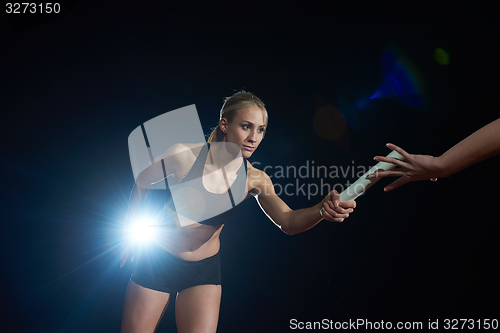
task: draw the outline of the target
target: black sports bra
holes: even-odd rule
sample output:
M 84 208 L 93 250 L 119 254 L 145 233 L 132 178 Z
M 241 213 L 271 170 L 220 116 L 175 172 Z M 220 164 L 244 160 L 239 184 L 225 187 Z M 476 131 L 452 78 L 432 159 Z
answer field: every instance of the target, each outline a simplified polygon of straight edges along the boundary
M 206 144 L 201 150 L 192 167 L 179 183 L 169 185 L 172 201 L 176 211 L 180 226 L 186 226 L 195 222 L 207 225 L 219 225 L 225 223 L 225 217 L 220 215 L 227 212 L 243 201 L 247 194 L 246 188 L 247 178 L 247 159 L 241 158 L 243 166 L 238 169 L 236 179 L 226 192 L 220 193 L 209 192 L 205 187 L 203 183 L 203 175 L 206 161 L 210 148 L 210 144 Z

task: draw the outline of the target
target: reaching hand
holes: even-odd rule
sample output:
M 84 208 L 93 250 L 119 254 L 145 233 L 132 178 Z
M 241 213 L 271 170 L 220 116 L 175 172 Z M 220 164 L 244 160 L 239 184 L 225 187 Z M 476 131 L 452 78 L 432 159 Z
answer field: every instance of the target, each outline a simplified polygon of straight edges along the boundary
M 441 173 L 441 171 L 436 162 L 437 158 L 429 155 L 416 155 L 410 154 L 398 146 L 391 144 L 387 144 L 388 147 L 402 155 L 405 159 L 405 161 L 398 160 L 398 159 L 379 156 L 374 157 L 374 160 L 395 164 L 401 168 L 385 171 L 376 172 L 370 176 L 374 178 L 391 177 L 401 177 L 383 189 L 388 192 L 409 182 L 429 179 L 433 181 L 437 180 Z

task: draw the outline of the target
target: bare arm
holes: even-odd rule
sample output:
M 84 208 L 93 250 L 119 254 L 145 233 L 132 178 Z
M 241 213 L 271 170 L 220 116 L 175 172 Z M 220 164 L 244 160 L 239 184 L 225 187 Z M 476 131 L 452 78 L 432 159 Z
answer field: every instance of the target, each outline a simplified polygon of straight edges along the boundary
M 130 196 L 126 223 L 125 228 L 127 228 L 131 222 L 135 220 L 139 216 L 141 209 L 142 205 L 147 197 L 149 190 L 139 186 L 135 183 Z M 122 250 L 120 262 L 120 268 L 124 265 L 129 257 L 132 262 L 135 256 L 135 248 L 124 239 L 124 243 L 122 246 Z
M 138 185 L 134 184 L 129 200 L 129 204 L 127 216 L 127 223 L 136 218 L 137 218 L 140 213 L 142 205 L 147 197 L 149 190 Z
M 485 126 L 472 134 L 468 137 L 457 144 L 436 159 L 439 167 L 443 172 L 443 176 L 448 176 L 464 169 L 471 165 L 479 162 L 493 156 L 500 154 L 500 119 L 498 119 L 493 122 Z
M 182 144 L 178 144 L 173 146 L 162 155 L 158 157 L 146 168 L 140 173 L 135 182 L 130 196 L 125 228 L 129 227 L 140 217 L 142 206 L 147 197 L 152 184 L 154 184 L 164 179 L 168 176 L 173 175 L 177 177 L 183 176 L 194 160 L 194 156 L 191 150 L 194 145 L 190 147 Z M 125 241 L 122 247 L 122 252 L 120 264 L 121 268 L 125 264 L 128 258 L 133 262 L 135 255 L 135 245 Z
M 388 147 L 398 152 L 405 158 L 405 162 L 394 159 L 378 156 L 375 157 L 376 160 L 393 163 L 401 167 L 391 171 L 380 172 L 373 177 L 379 177 L 400 176 L 400 178 L 386 187 L 386 192 L 412 181 L 432 179 L 449 176 L 485 159 L 500 154 L 500 119 L 498 119 L 483 127 L 455 145 L 439 157 L 435 157 L 427 155 L 417 155 L 409 154 L 401 148 L 392 144 L 388 144 Z
M 194 149 L 201 146 L 181 144 L 176 144 L 171 147 L 163 154 L 159 156 L 143 170 L 141 171 L 136 180 L 136 185 L 145 189 L 149 189 L 151 185 L 159 182 L 171 175 L 175 175 L 179 177 L 183 176 L 192 164 L 194 162 L 195 156 L 192 151 Z
M 306 231 L 313 227 L 323 219 L 335 222 L 341 222 L 351 214 L 356 205 L 354 201 L 348 202 L 339 202 L 340 196 L 336 191 L 330 192 L 320 203 L 308 208 L 293 210 L 282 200 L 276 194 L 271 180 L 268 175 L 261 171 L 257 171 L 261 173 L 257 181 L 256 194 L 256 198 L 261 208 L 270 219 L 287 234 L 291 235 Z M 320 213 L 321 208 L 323 216 Z

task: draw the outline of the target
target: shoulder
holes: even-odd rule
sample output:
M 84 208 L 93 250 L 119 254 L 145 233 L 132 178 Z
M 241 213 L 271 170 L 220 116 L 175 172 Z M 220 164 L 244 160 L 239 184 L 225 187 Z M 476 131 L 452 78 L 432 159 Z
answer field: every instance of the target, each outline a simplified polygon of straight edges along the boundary
M 178 143 L 173 145 L 169 148 L 163 154 L 156 158 L 160 159 L 172 157 L 174 157 L 179 154 L 181 154 L 189 152 L 193 153 L 193 155 L 201 150 L 204 145 L 203 143 L 199 144 L 187 143 Z
M 247 173 L 249 178 L 252 178 L 264 180 L 269 179 L 270 181 L 270 177 L 263 171 L 255 167 L 247 160 L 246 162 L 247 164 Z
M 178 143 L 173 145 L 169 148 L 162 154 L 158 156 L 154 159 L 154 162 L 158 162 L 162 160 L 169 163 L 174 163 L 177 161 L 181 161 L 187 158 L 196 157 L 202 149 L 204 145 L 203 143 L 199 144 L 187 143 Z
M 161 155 L 155 158 L 155 162 L 163 161 L 164 165 L 167 170 L 168 174 L 173 174 L 178 177 L 182 177 L 193 164 L 205 144 L 203 143 L 198 144 L 188 143 L 179 143 L 173 145 L 168 149 Z
M 250 192 L 255 194 L 266 193 L 274 192 L 274 187 L 271 179 L 267 173 L 255 167 L 247 160 L 247 177 L 249 184 Z

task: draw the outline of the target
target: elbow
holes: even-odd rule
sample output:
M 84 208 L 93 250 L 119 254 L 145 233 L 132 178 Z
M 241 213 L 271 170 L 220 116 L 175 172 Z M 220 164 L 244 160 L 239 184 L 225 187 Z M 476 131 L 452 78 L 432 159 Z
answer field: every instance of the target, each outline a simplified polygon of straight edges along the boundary
M 281 229 L 286 235 L 291 236 L 296 234 L 297 232 L 293 230 L 293 229 L 288 226 L 280 226 Z
M 276 221 L 280 229 L 287 235 L 291 236 L 301 232 L 296 229 L 298 228 L 294 228 L 294 224 L 292 220 L 291 215 L 288 214 L 278 221 Z

